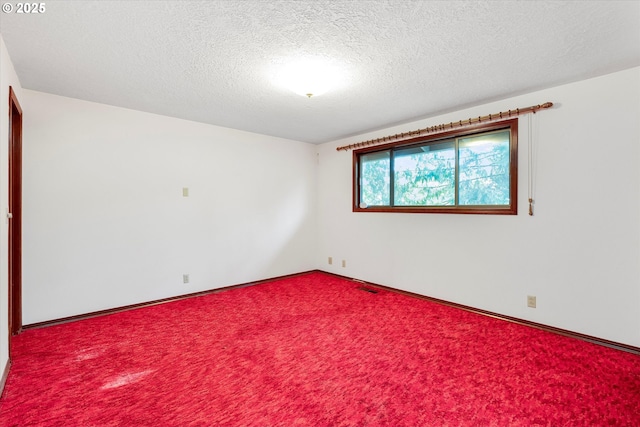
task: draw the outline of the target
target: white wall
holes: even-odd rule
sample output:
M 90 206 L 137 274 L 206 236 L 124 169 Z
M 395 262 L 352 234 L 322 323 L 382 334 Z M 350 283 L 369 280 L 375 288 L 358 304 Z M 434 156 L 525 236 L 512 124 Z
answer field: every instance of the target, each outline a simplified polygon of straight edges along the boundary
M 314 269 L 316 240 L 316 147 L 309 144 L 228 129 L 37 92 L 24 89 L 21 99 L 24 110 L 23 323 L 27 324 Z M 183 274 L 190 274 L 190 284 L 182 284 Z M 182 197 L 182 187 L 189 187 L 189 198 Z
M 617 73 L 488 104 L 319 146 L 318 197 L 319 246 L 317 264 L 324 270 L 470 306 L 640 347 L 640 67 Z M 340 145 L 535 104 L 552 101 L 556 106 L 534 115 L 535 217 L 527 214 L 527 170 L 528 118 L 524 115 L 519 121 L 519 214 L 515 216 L 372 213 L 352 213 L 352 153 L 334 150 Z M 526 308 L 526 295 L 537 295 L 537 309 Z M 342 259 L 347 260 L 347 268 L 339 267 Z M 338 261 L 328 266 L 329 255 Z
M 9 205 L 8 200 L 8 112 L 9 88 L 11 86 L 16 94 L 18 101 L 22 102 L 22 89 L 2 37 L 0 35 L 0 210 L 0 308 L 0 377 L 9 357 L 8 348 L 8 260 L 7 256 L 8 240 L 8 226 L 4 215 L 7 211 Z
M 19 84 L 3 44 L 0 95 L 7 100 L 9 83 L 17 87 L 24 115 L 23 324 L 31 323 L 276 276 L 316 268 L 640 347 L 640 68 L 504 100 L 315 147 L 311 145 L 19 89 Z M 535 115 L 535 217 L 527 216 L 527 117 L 520 119 L 519 216 L 351 213 L 351 152 L 335 152 L 337 145 L 547 101 L 555 102 L 554 108 Z M 6 312 L 6 222 L 0 220 L 0 313 Z M 4 131 L 0 140 L 0 182 L 7 182 L 7 137 Z M 0 364 L 7 359 L 7 316 L 0 316 Z M 7 102 L 0 102 L 0 125 L 6 130 Z M 526 308 L 526 295 L 537 295 L 538 309 Z M 7 185 L 0 187 L 0 200 L 7 206 Z M 191 284 L 182 284 L 182 273 L 191 274 Z M 189 187 L 191 196 L 183 199 L 181 187 Z M 334 258 L 333 267 L 326 264 L 328 255 Z

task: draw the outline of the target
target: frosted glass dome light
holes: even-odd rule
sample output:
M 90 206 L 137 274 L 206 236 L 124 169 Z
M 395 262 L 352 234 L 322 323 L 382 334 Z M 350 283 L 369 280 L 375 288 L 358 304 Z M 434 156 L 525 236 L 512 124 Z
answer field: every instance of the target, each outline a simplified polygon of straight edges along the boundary
M 345 84 L 345 73 L 340 67 L 334 64 L 329 60 L 317 57 L 308 57 L 288 61 L 282 64 L 275 72 L 275 82 L 280 86 L 288 89 L 302 96 L 313 97 L 321 95 L 331 90 L 337 89 Z

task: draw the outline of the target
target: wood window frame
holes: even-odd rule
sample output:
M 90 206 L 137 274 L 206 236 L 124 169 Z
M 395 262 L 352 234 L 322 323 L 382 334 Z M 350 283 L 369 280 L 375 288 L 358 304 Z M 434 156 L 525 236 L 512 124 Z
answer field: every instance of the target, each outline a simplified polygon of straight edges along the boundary
M 436 133 L 406 140 L 359 149 L 353 151 L 352 181 L 353 197 L 352 208 L 353 212 L 414 213 L 466 214 L 513 215 L 517 215 L 518 181 L 518 118 L 498 122 L 482 123 L 460 129 Z M 359 160 L 361 155 L 388 150 L 396 150 L 408 146 L 424 143 L 435 143 L 439 141 L 506 129 L 510 131 L 509 171 L 510 205 L 446 206 L 376 206 L 360 207 Z M 389 186 L 393 186 L 392 180 Z M 393 174 L 393 167 L 390 172 Z

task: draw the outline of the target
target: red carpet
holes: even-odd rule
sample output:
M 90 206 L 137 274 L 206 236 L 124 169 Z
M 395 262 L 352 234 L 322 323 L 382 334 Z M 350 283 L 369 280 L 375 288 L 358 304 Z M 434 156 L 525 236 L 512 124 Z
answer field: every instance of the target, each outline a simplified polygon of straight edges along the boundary
M 369 293 L 357 289 L 357 283 L 314 272 L 307 275 L 52 327 L 27 331 L 14 340 L 13 364 L 0 405 L 0 426 L 467 426 L 640 426 L 640 357 L 635 355 L 390 292 Z

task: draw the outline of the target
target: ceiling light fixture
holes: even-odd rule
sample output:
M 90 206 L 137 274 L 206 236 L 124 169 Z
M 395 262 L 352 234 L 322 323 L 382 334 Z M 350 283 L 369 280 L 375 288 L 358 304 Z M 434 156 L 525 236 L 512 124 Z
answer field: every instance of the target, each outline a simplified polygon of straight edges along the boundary
M 330 60 L 322 57 L 306 57 L 287 61 L 281 64 L 274 71 L 274 81 L 277 85 L 309 98 L 318 96 L 342 86 L 346 83 L 346 74 L 343 69 Z

